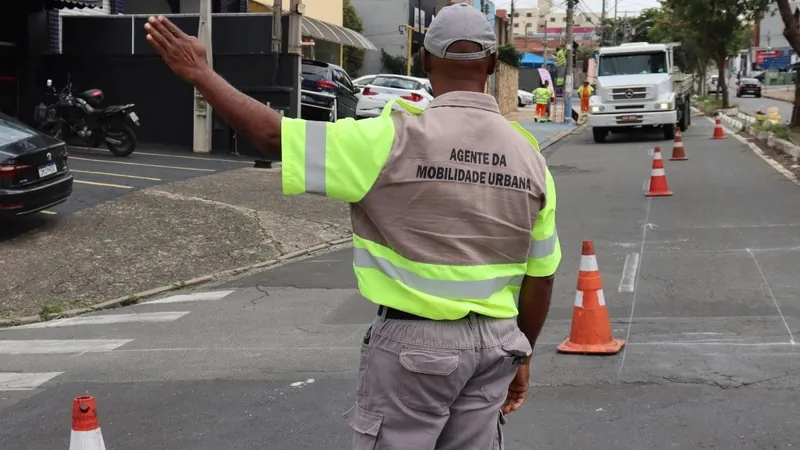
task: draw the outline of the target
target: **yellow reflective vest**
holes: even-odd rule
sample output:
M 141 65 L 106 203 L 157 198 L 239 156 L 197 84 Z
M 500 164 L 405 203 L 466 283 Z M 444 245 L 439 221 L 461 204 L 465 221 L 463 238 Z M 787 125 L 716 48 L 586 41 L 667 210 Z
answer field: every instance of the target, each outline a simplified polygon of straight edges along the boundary
M 545 104 L 549 103 L 552 96 L 552 92 L 549 88 L 543 87 L 539 87 L 533 91 L 534 98 L 535 104 Z
M 464 317 L 471 311 L 491 317 L 508 318 L 517 316 L 516 300 L 523 276 L 546 277 L 554 274 L 561 260 L 561 250 L 556 229 L 556 198 L 555 187 L 550 171 L 546 170 L 546 201 L 544 207 L 539 211 L 532 230 L 527 259 L 511 263 L 475 265 L 471 266 L 423 263 L 409 260 L 392 248 L 353 234 L 355 274 L 361 294 L 374 303 L 436 320 L 454 320 Z M 351 203 L 358 203 L 366 196 L 378 178 L 390 155 L 395 137 L 395 128 L 391 113 L 398 110 L 405 114 L 420 115 L 422 111 L 400 100 L 389 102 L 379 117 L 360 120 L 345 119 L 332 123 L 289 118 L 282 119 L 282 185 L 285 196 L 307 193 L 321 195 Z M 512 126 L 529 141 L 534 151 L 539 151 L 538 141 L 518 123 L 511 122 Z
M 562 49 L 563 50 L 558 50 L 556 53 L 556 65 L 559 66 L 565 66 L 566 64 L 566 50 Z

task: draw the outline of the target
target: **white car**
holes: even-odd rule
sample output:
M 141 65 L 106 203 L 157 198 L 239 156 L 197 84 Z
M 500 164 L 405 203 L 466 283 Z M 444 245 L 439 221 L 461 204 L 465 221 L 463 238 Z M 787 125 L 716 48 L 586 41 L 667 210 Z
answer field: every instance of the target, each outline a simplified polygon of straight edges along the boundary
M 380 74 L 378 75 L 367 75 L 354 80 L 354 85 L 361 90 L 357 107 L 356 117 L 378 117 L 387 103 L 392 100 L 400 98 L 407 102 L 411 105 L 424 110 L 433 99 L 433 95 L 429 80 L 420 78 L 389 74 Z
M 532 93 L 522 90 L 518 90 L 518 107 L 522 107 L 534 104 L 534 98 Z

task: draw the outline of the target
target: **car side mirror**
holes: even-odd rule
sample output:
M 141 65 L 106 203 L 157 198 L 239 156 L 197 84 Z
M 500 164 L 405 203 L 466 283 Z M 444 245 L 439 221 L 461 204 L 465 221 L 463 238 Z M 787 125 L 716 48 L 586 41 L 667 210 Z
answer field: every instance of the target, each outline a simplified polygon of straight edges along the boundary
M 46 82 L 46 86 L 48 87 L 52 87 L 52 81 L 51 79 L 47 79 Z

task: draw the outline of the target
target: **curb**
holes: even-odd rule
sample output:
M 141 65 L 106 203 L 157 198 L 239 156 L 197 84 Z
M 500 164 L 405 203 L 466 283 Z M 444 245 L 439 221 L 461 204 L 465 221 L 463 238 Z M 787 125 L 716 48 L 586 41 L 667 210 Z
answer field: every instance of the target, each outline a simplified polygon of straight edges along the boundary
M 772 132 L 756 130 L 752 127 L 756 122 L 756 118 L 747 114 L 739 112 L 735 117 L 720 115 L 721 122 L 737 132 L 743 132 L 762 142 L 768 147 L 795 159 L 800 159 L 800 147 L 787 140 L 776 138 Z
M 580 132 L 584 131 L 584 129 L 588 127 L 588 122 L 578 125 L 574 128 L 568 131 L 557 134 L 554 138 L 545 141 L 545 145 L 540 150 L 542 153 L 549 149 L 553 145 L 557 143 L 567 137 Z
M 194 286 L 206 284 L 218 279 L 232 276 L 241 275 L 254 270 L 274 267 L 318 252 L 352 242 L 352 237 L 348 237 L 326 242 L 301 250 L 285 254 L 273 259 L 256 263 L 246 266 L 221 271 L 182 281 L 177 282 L 109 300 L 90 306 L 42 316 L 36 315 L 5 319 L 0 319 L 0 328 L 5 328 L 77 316 L 98 311 L 137 304 L 142 300 L 167 292 Z

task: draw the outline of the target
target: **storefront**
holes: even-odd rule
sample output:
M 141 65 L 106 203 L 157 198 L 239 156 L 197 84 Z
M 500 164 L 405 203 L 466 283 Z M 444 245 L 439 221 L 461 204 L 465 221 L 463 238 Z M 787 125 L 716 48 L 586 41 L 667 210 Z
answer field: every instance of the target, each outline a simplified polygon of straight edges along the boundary
M 41 63 L 41 57 L 51 49 L 51 36 L 58 33 L 58 10 L 68 8 L 102 8 L 104 0 L 29 0 L 24 2 L 14 2 L 14 8 L 7 6 L 0 15 L 0 112 L 17 117 L 26 115 L 20 109 L 23 97 L 34 94 L 29 75 L 32 67 Z M 18 7 L 23 3 L 27 7 Z

